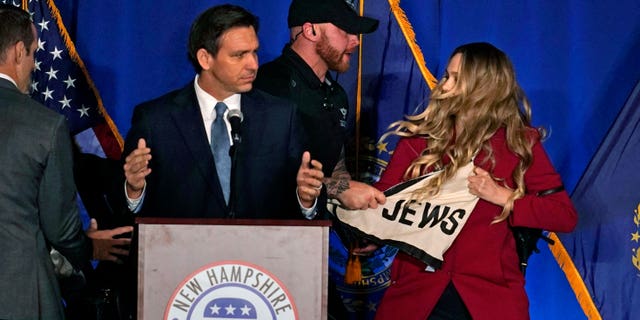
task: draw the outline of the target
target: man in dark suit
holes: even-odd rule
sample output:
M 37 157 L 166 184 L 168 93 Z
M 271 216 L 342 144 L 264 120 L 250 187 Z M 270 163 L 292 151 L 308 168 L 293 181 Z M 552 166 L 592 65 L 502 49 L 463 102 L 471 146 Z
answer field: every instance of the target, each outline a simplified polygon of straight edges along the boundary
M 0 182 L 0 250 L 3 258 L 0 264 L 0 319 L 64 319 L 64 314 L 60 291 L 49 250 L 54 248 L 68 259 L 76 270 L 88 270 L 91 258 L 114 261 L 118 258 L 112 254 L 128 255 L 128 250 L 118 249 L 113 245 L 129 245 L 130 239 L 112 239 L 113 236 L 132 231 L 131 226 L 111 230 L 97 231 L 95 220 L 85 235 L 76 204 L 76 190 L 73 179 L 71 142 L 64 117 L 32 100 L 25 94 L 30 83 L 30 76 L 34 66 L 34 52 L 37 48 L 36 31 L 28 13 L 11 5 L 0 5 Z
M 60 284 L 66 304 L 65 308 L 67 320 L 94 319 L 101 313 L 104 320 L 109 312 L 118 313 L 118 316 L 113 316 L 113 320 L 135 319 L 136 279 L 136 266 L 133 260 L 136 253 L 131 257 L 120 257 L 120 261 L 100 261 L 91 273 L 84 273 L 86 285 L 79 289 L 71 282 L 66 280 Z M 105 158 L 89 153 L 83 153 L 77 145 L 73 145 L 74 153 L 74 178 L 78 193 L 89 217 L 96 220 L 102 228 L 114 228 L 122 226 L 130 226 L 134 224 L 134 217 L 128 209 L 122 197 L 122 182 L 119 178 L 122 174 L 122 165 L 120 160 Z
M 315 214 L 315 201 L 322 186 L 321 163 L 311 159 L 308 152 L 303 153 L 302 137 L 295 108 L 291 103 L 252 88 L 258 66 L 257 18 L 243 8 L 231 5 L 222 5 L 208 9 L 198 17 L 192 26 L 189 39 L 189 55 L 197 73 L 196 79 L 185 87 L 136 107 L 125 145 L 125 188 L 130 208 L 142 216 L 167 217 L 257 218 L 286 219 L 313 218 Z M 228 115 L 239 111 L 243 114 L 243 120 L 237 128 L 228 129 L 233 121 L 229 121 Z M 237 138 L 236 131 L 241 132 L 241 139 L 233 139 L 230 134 Z M 220 144 L 224 150 L 219 153 Z M 231 156 L 228 151 L 231 144 Z

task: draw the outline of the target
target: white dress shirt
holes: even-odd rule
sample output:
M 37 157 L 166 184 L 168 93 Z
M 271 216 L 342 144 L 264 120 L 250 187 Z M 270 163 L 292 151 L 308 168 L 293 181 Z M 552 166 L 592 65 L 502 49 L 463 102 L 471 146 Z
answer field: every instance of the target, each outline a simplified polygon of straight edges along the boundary
M 235 109 L 241 111 L 241 93 L 234 94 L 221 101 L 219 101 L 201 88 L 198 83 L 199 76 L 197 74 L 194 83 L 194 87 L 204 123 L 204 127 L 207 134 L 208 141 L 211 141 L 211 126 L 216 117 L 215 106 L 218 102 L 222 102 L 226 104 L 228 109 L 224 114 L 224 119 L 229 133 L 230 145 L 234 145 L 230 134 L 231 126 L 227 119 L 227 115 L 230 110 Z

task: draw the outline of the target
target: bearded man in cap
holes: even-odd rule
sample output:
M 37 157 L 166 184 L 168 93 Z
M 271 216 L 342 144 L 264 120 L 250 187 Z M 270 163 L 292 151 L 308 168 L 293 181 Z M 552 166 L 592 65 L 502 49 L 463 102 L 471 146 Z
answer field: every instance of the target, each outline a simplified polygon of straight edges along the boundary
M 346 169 L 344 157 L 348 109 L 348 100 L 344 89 L 334 80 L 329 71 L 344 72 L 349 68 L 351 56 L 359 44 L 358 34 L 374 32 L 378 25 L 378 20 L 359 16 L 351 6 L 343 0 L 293 0 L 289 9 L 288 24 L 290 28 L 291 40 L 284 48 L 281 56 L 272 61 L 261 66 L 254 86 L 275 96 L 283 97 L 295 102 L 301 115 L 303 127 L 310 139 L 310 151 L 314 158 L 322 163 L 327 196 L 339 200 L 343 206 L 352 209 L 374 208 L 385 201 L 383 193 L 368 185 L 352 180 Z
M 293 0 L 289 8 L 288 23 L 290 30 L 290 42 L 286 44 L 279 58 L 260 66 L 254 86 L 273 95 L 289 99 L 295 103 L 301 116 L 302 125 L 309 139 L 310 151 L 314 158 L 323 164 L 325 190 L 318 202 L 318 208 L 324 208 L 323 202 L 327 197 L 336 199 L 345 207 L 351 209 L 375 208 L 386 201 L 384 194 L 376 189 L 364 183 L 352 180 L 345 163 L 345 143 L 347 132 L 348 99 L 344 89 L 334 79 L 328 71 L 342 73 L 348 70 L 352 53 L 356 52 L 360 34 L 374 32 L 378 26 L 378 20 L 357 15 L 351 1 L 339 0 Z M 330 280 L 329 297 L 329 319 L 346 319 L 344 305 L 334 289 L 334 284 Z M 328 217 L 328 212 L 322 212 L 321 216 Z

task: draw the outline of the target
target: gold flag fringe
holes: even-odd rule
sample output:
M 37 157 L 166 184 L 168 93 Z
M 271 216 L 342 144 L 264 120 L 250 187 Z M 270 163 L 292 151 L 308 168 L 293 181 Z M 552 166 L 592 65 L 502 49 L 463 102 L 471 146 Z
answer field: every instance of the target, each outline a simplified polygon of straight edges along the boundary
M 591 320 L 601 320 L 602 318 L 591 297 L 581 276 L 571 258 L 555 233 L 550 232 L 548 236 L 556 243 L 553 245 L 548 245 L 551 251 L 563 272 L 564 272 L 567 279 L 574 292 L 576 297 L 586 316 Z
M 400 0 L 389 0 L 389 3 L 391 10 L 395 17 L 412 52 L 420 70 L 426 82 L 430 89 L 433 89 L 437 83 L 437 79 L 433 75 L 428 69 L 422 52 L 417 43 L 415 33 L 404 11 L 400 6 Z

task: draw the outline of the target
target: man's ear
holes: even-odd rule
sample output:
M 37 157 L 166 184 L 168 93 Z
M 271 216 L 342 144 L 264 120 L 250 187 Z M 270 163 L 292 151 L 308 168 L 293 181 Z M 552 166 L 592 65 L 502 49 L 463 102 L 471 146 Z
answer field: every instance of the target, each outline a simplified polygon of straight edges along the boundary
M 209 70 L 212 66 L 211 67 L 212 61 L 212 57 L 210 53 L 205 49 L 204 48 L 200 48 L 196 53 L 196 57 L 199 64 L 203 70 Z
M 24 60 L 27 54 L 25 45 L 23 41 L 18 41 L 16 44 L 11 47 L 7 51 L 9 54 L 8 59 L 14 59 L 15 64 L 21 64 Z
M 319 36 L 318 32 L 316 30 L 316 26 L 308 22 L 307 22 L 302 25 L 304 37 L 310 40 L 315 42 Z
M 23 41 L 19 41 L 9 50 L 13 51 L 13 53 L 16 64 L 22 64 L 27 57 L 27 46 L 26 48 Z

